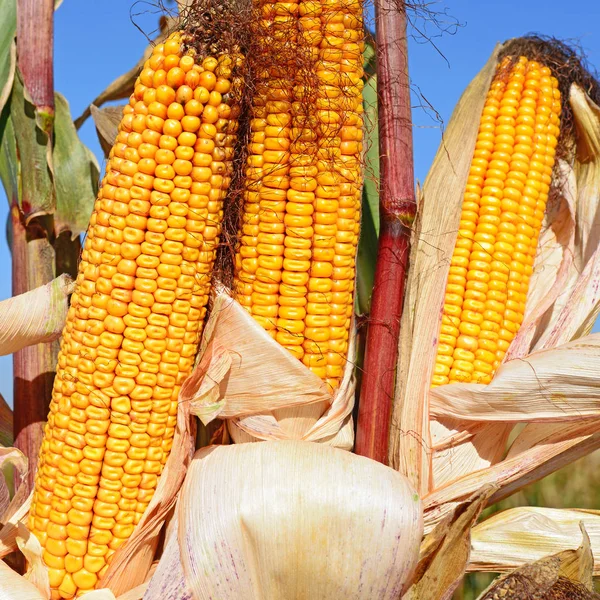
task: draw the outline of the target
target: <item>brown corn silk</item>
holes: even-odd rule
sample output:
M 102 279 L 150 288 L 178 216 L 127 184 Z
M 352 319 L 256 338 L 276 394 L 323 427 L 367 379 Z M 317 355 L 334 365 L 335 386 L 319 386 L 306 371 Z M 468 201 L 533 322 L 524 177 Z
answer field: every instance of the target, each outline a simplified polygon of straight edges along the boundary
M 361 1 L 302 0 L 296 4 L 284 4 L 270 0 L 253 0 L 253 47 L 248 54 L 255 80 L 242 215 L 235 259 L 234 295 L 271 336 L 326 382 L 332 390 L 338 387 L 346 364 L 353 307 L 355 260 L 359 232 L 362 177 L 362 57 L 364 32 Z
M 433 382 L 434 386 L 455 382 L 489 383 L 516 335 L 523 320 L 530 279 L 551 184 L 559 133 L 561 106 L 558 82 L 547 66 L 522 56 L 517 59 L 506 57 L 500 62 L 486 98 L 470 170 L 465 190 L 457 241 L 452 257 L 447 283 Z
M 146 62 L 122 118 L 90 222 L 61 345 L 51 405 L 39 461 L 29 526 L 44 548 L 43 558 L 48 567 L 53 599 L 69 598 L 94 588 L 107 569 L 115 552 L 130 536 L 152 498 L 172 445 L 180 386 L 192 370 L 210 291 L 211 272 L 219 239 L 224 200 L 231 177 L 237 123 L 240 82 L 235 72 L 242 58 L 229 37 L 211 45 L 211 30 L 203 27 L 202 18 L 210 20 L 211 11 L 188 15 L 185 32 L 175 32 L 162 44 L 157 45 Z

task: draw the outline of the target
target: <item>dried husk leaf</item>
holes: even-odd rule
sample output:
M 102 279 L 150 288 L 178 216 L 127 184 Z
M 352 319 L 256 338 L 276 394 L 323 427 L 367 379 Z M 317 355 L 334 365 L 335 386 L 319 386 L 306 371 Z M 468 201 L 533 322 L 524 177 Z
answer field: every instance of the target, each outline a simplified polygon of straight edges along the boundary
M 105 107 L 100 109 L 94 105 L 90 106 L 91 115 L 94 121 L 99 141 L 104 153 L 105 158 L 107 158 L 115 142 L 118 131 L 118 127 L 123 115 L 123 109 L 124 105 L 112 106 Z
M 33 492 L 25 500 L 7 519 L 4 525 L 0 530 L 0 560 L 12 552 L 18 549 L 17 540 L 19 523 L 25 523 L 30 509 Z
M 467 501 L 457 506 L 453 513 L 425 538 L 421 547 L 421 558 L 418 565 L 414 583 L 403 597 L 403 600 L 449 600 L 463 578 L 469 558 L 471 547 L 471 529 L 494 491 L 494 486 L 487 486 Z
M 600 230 L 598 226 L 600 197 L 600 109 L 576 84 L 571 89 L 570 100 L 577 133 L 577 156 L 573 168 L 576 185 L 572 190 L 575 196 L 576 224 L 576 242 L 573 252 L 573 260 L 568 280 L 550 314 L 546 315 L 545 322 L 535 345 L 536 349 L 552 347 L 589 333 L 598 312 L 600 297 L 598 282 L 600 278 Z
M 0 446 L 6 447 L 11 445 L 13 441 L 13 415 L 12 411 L 1 394 L 0 395 Z
M 68 309 L 68 297 L 74 288 L 74 283 L 68 275 L 64 274 L 47 284 L 25 293 L 0 302 L 0 355 L 11 354 L 25 347 L 39 343 L 51 342 L 59 337 L 64 326 Z
M 548 555 L 567 550 L 574 550 L 578 545 L 581 538 L 580 528 L 582 523 L 589 540 L 590 552 L 597 560 L 593 563 L 593 575 L 600 575 L 600 511 L 591 511 L 572 509 L 557 509 L 538 507 L 520 507 L 498 513 L 474 527 L 472 534 L 472 547 L 468 571 L 486 571 L 495 572 L 515 569 L 529 562 L 538 560 Z M 588 585 L 587 574 L 583 573 L 579 575 L 579 581 Z M 568 572 L 571 579 L 575 578 L 573 572 Z M 583 561 L 589 560 L 584 556 Z
M 24 578 L 35 585 L 43 596 L 49 598 L 50 596 L 50 586 L 48 569 L 42 558 L 43 549 L 39 541 L 27 528 L 22 522 L 17 523 L 17 537 L 16 539 L 19 549 L 26 559 L 27 569 Z
M 449 417 L 463 421 L 540 422 L 578 420 L 600 416 L 600 391 L 598 369 L 600 361 L 600 334 L 593 334 L 558 347 L 535 352 L 520 360 L 513 360 L 501 365 L 490 385 L 470 384 L 454 384 L 435 388 L 430 392 L 431 414 L 435 417 Z
M 130 538 L 114 555 L 108 570 L 98 583 L 98 587 L 107 587 L 116 595 L 123 594 L 144 583 L 149 575 L 162 528 L 177 499 L 177 495 L 182 484 L 194 450 L 195 425 L 190 416 L 188 403 L 182 401 L 180 396 L 178 408 L 177 420 L 172 449 L 152 499 Z
M 180 554 L 187 582 L 195 599 L 224 598 L 231 600 L 254 600 L 272 598 L 324 600 L 334 598 L 396 600 L 411 577 L 418 558 L 422 530 L 419 499 L 405 478 L 393 470 L 371 460 L 320 444 L 289 441 L 210 447 L 197 452 L 188 472 L 178 505 Z
M 12 570 L 4 561 L 0 560 L 0 600 L 48 600 L 49 596 L 42 595 L 36 586 Z
M 179 521 L 179 510 L 175 510 L 173 518 L 170 524 L 170 528 L 163 553 L 153 576 L 149 583 L 146 591 L 143 597 L 146 600 L 152 600 L 156 598 L 163 600 L 192 600 L 192 593 L 186 582 L 180 555 L 178 535 Z
M 583 542 L 577 550 L 567 550 L 540 559 L 534 562 L 528 563 L 512 572 L 494 581 L 490 587 L 482 593 L 479 600 L 498 600 L 506 598 L 511 598 L 515 600 L 593 600 L 599 597 L 593 591 L 592 568 L 593 561 L 588 537 L 584 527 L 581 523 L 581 532 L 583 536 Z
M 180 395 L 181 401 L 189 405 L 191 413 L 197 415 L 205 425 L 217 418 L 228 420 L 230 435 L 236 443 L 259 440 L 281 440 L 298 439 L 323 442 L 350 449 L 353 443 L 351 415 L 354 404 L 355 383 L 352 359 L 348 361 L 342 383 L 332 397 L 325 383 L 270 337 L 241 305 L 235 301 L 222 286 L 216 290 L 210 318 L 207 322 L 202 344 L 199 353 L 200 361 L 189 378 L 184 382 Z M 349 358 L 354 354 L 353 335 L 349 351 Z
M 587 420 L 545 425 L 531 425 L 530 438 L 524 438 L 522 434 L 517 440 L 522 439 L 523 446 L 513 451 L 514 444 L 505 460 L 489 467 L 466 475 L 432 492 L 423 499 L 425 508 L 424 518 L 426 532 L 430 530 L 452 510 L 456 503 L 464 499 L 484 485 L 496 483 L 498 490 L 490 499 L 490 503 L 496 502 L 510 495 L 521 488 L 600 448 L 600 435 L 596 419 Z

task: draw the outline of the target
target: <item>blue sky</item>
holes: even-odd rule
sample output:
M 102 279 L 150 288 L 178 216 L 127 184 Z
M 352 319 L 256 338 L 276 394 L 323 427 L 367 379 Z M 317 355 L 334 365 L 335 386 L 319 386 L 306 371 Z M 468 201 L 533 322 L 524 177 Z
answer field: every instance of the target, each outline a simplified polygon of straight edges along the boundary
M 597 31 L 600 20 L 600 3 L 596 0 L 579 0 L 572 2 L 553 0 L 449 0 L 429 3 L 430 8 L 438 12 L 442 28 L 449 27 L 449 32 L 441 34 L 438 28 L 418 19 L 417 26 L 425 29 L 438 50 L 418 36 L 410 40 L 410 73 L 413 86 L 437 112 L 443 123 L 447 122 L 461 93 L 485 62 L 497 42 L 528 33 L 537 32 L 577 43 L 585 50 L 591 64 L 600 67 L 600 36 Z M 83 0 L 64 0 L 55 17 L 55 87 L 69 100 L 74 118 L 114 79 L 132 66 L 140 57 L 147 42 L 144 32 L 151 35 L 157 25 L 158 13 L 156 1 L 106 0 L 96 3 Z M 440 122 L 434 118 L 432 110 L 420 108 L 425 102 L 415 93 L 413 116 L 414 120 L 415 168 L 417 178 L 423 181 L 441 139 Z M 0 300 L 10 297 L 10 256 L 4 235 L 0 234 Z M 0 357 L 0 392 L 12 405 L 12 357 Z M 91 119 L 81 128 L 81 137 L 102 162 L 102 156 Z M 8 207 L 3 192 L 0 188 L 0 232 L 4 230 Z

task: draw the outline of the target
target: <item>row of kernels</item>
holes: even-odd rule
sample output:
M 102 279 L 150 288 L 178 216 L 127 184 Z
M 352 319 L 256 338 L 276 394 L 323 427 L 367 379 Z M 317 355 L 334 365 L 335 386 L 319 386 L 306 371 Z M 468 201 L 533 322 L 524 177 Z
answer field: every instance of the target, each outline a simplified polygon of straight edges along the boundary
M 442 321 L 432 385 L 441 385 L 449 382 L 450 371 L 454 367 L 456 342 L 461 335 L 476 336 L 480 330 L 481 319 L 477 312 L 472 311 L 469 304 L 463 309 L 467 287 L 472 282 L 485 283 L 488 275 L 474 271 L 469 280 L 469 258 L 475 236 L 489 236 L 489 225 L 479 223 L 480 206 L 489 163 L 494 149 L 494 134 L 500 104 L 506 85 L 504 78 L 497 78 L 492 83 L 488 92 L 482 113 L 476 144 L 465 191 L 457 240 L 453 255 L 447 284 Z
M 508 274 L 508 267 L 512 259 L 513 248 L 508 240 L 514 227 L 513 223 L 520 199 L 522 186 L 519 172 L 512 167 L 515 155 L 515 138 L 518 142 L 520 133 L 516 121 L 517 108 L 527 99 L 523 96 L 523 85 L 526 62 L 522 60 L 512 68 L 505 92 L 499 106 L 493 151 L 489 167 L 494 169 L 493 189 L 487 204 L 489 212 L 486 227 L 487 242 L 485 248 L 489 258 L 489 277 L 480 289 L 482 306 L 480 312 L 483 317 L 476 343 L 469 350 L 472 355 L 473 369 L 470 380 L 480 383 L 489 383 L 493 369 L 493 357 L 502 338 L 498 331 L 506 301 L 506 283 L 503 278 Z

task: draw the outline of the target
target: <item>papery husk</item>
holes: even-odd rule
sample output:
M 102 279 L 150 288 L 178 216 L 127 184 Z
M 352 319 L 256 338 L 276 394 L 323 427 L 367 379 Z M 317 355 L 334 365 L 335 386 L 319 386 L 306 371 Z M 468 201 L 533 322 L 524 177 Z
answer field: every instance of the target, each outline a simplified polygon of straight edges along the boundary
M 64 326 L 68 309 L 68 296 L 74 291 L 74 283 L 68 275 L 63 274 L 47 284 L 30 291 L 0 302 L 0 356 L 14 353 L 25 347 L 40 343 L 51 342 L 59 337 Z
M 494 484 L 499 488 L 490 499 L 490 503 L 496 502 L 505 498 L 521 488 L 600 448 L 600 433 L 597 420 L 592 419 L 556 424 L 537 424 L 537 430 L 525 429 L 523 433 L 530 431 L 525 439 L 522 433 L 516 440 L 522 440 L 522 444 L 515 448 L 515 442 L 504 460 L 485 469 L 474 471 L 432 492 L 423 499 L 425 510 L 424 514 L 425 530 L 427 532 L 444 519 L 453 509 L 455 505 L 485 485 Z
M 44 596 L 35 585 L 11 569 L 4 561 L 0 560 L 0 600 L 48 600 L 50 595 Z
M 591 553 L 596 560 L 592 560 L 593 575 L 600 575 L 600 511 L 569 509 L 557 509 L 538 507 L 519 507 L 498 513 L 474 527 L 471 540 L 472 546 L 468 571 L 479 571 L 500 572 L 515 569 L 529 562 L 538 560 L 548 555 L 563 551 L 576 549 L 580 542 L 582 523 L 589 538 Z
M 23 504 L 16 509 L 7 519 L 5 523 L 0 529 L 0 560 L 12 552 L 18 549 L 17 538 L 19 524 L 23 524 L 27 519 L 30 508 L 33 495 L 33 490 Z
M 512 360 L 501 365 L 490 385 L 472 384 L 454 384 L 434 388 L 430 394 L 432 417 L 449 417 L 463 421 L 488 422 L 533 422 L 572 421 L 600 417 L 600 380 L 598 369 L 600 362 L 600 334 L 593 334 L 554 348 L 537 351 L 520 360 Z
M 197 452 L 190 466 L 179 501 L 179 547 L 185 577 L 195 599 L 224 598 L 231 600 L 301 599 L 396 600 L 410 580 L 418 559 L 422 530 L 420 501 L 408 481 L 397 472 L 374 461 L 321 444 L 293 441 L 209 447 Z
M 181 560 L 178 536 L 179 524 L 179 510 L 176 509 L 171 523 L 171 527 L 165 543 L 164 551 L 156 570 L 146 590 L 142 600 L 152 600 L 156 598 L 163 600 L 193 600 L 192 592 L 187 584 Z
M 494 490 L 494 486 L 486 486 L 460 505 L 424 539 L 421 545 L 420 557 L 413 583 L 401 600 L 449 600 L 463 578 L 471 550 L 471 530 Z
M 176 427 L 171 451 L 159 480 L 158 485 L 150 503 L 128 541 L 114 554 L 107 571 L 98 583 L 98 587 L 107 587 L 116 595 L 122 595 L 142 584 L 148 579 L 163 526 L 177 499 L 178 494 L 194 451 L 195 424 L 190 416 L 189 403 L 183 402 L 180 395 L 179 401 Z
M 16 539 L 18 547 L 26 560 L 27 569 L 24 575 L 24 578 L 35 585 L 44 598 L 50 598 L 50 586 L 48 570 L 42 558 L 43 549 L 39 541 L 27 528 L 23 523 L 19 522 L 17 525 L 17 535 Z
M 332 395 L 325 383 L 290 353 L 271 338 L 265 331 L 238 302 L 234 300 L 223 286 L 216 286 L 210 317 L 206 324 L 202 345 L 199 351 L 200 361 L 181 389 L 180 400 L 190 406 L 190 412 L 198 416 L 205 425 L 218 418 L 226 420 L 231 437 L 235 443 L 263 440 L 300 440 L 323 443 L 349 450 L 353 444 L 352 410 L 354 406 L 355 384 L 354 369 L 355 337 L 352 329 L 348 360 L 340 387 Z
M 426 507 L 426 530 L 439 522 L 454 506 L 487 482 L 499 481 L 500 489 L 492 500 L 554 470 L 575 457 L 599 447 L 593 427 L 581 418 L 596 416 L 596 393 L 573 388 L 578 375 L 576 347 L 567 343 L 588 333 L 600 306 L 600 234 L 590 224 L 600 213 L 600 110 L 576 83 L 571 84 L 569 98 L 563 92 L 563 102 L 569 101 L 575 135 L 576 148 L 571 157 L 565 152 L 556 167 L 552 196 L 545 216 L 523 323 L 490 387 L 476 384 L 442 386 L 429 392 L 449 264 L 456 238 L 464 188 L 475 143 L 482 106 L 500 54 L 509 46 L 496 48 L 489 61 L 467 89 L 456 108 L 423 189 L 421 212 L 414 240 L 400 346 L 399 374 L 391 436 L 390 464 L 420 479 Z M 516 421 L 530 422 L 518 437 L 506 460 L 502 462 L 509 435 Z M 558 367 L 558 357 L 566 357 L 572 368 L 562 379 L 547 376 L 550 369 Z M 522 393 L 520 406 L 515 406 L 514 393 L 508 393 L 509 380 Z M 567 427 L 547 421 L 579 420 L 579 424 Z M 547 373 L 542 384 L 537 379 L 537 368 Z M 549 351 L 545 354 L 528 355 L 533 351 Z M 429 429 L 421 424 L 428 419 L 430 408 Z M 544 445 L 533 447 L 533 438 Z M 545 48 L 555 51 L 551 41 Z M 539 417 L 544 423 L 531 423 Z
M 494 581 L 480 596 L 478 600 L 498 600 L 509 598 L 516 600 L 595 600 L 600 598 L 594 591 L 592 572 L 593 557 L 588 536 L 584 525 L 580 522 L 580 528 L 583 540 L 580 546 L 575 550 L 566 550 L 526 564 L 503 576 Z

